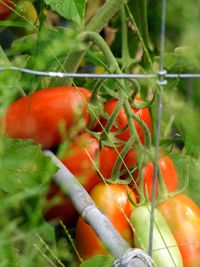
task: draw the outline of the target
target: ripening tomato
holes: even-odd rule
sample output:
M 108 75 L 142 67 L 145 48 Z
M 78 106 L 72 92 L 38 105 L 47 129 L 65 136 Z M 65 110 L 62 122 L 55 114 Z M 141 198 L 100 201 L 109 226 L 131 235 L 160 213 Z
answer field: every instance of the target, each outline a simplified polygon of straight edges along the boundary
M 200 211 L 199 207 L 195 204 L 193 200 L 187 196 L 183 194 L 178 194 L 166 200 L 157 206 L 157 207 L 164 217 L 172 232 L 177 242 L 182 256 L 183 262 L 184 267 L 200 267 Z
M 101 209 L 121 235 L 122 235 L 131 246 L 132 244 L 132 231 L 131 227 L 129 223 L 129 219 L 134 207 L 130 200 L 136 201 L 135 196 L 131 189 L 124 185 L 114 184 L 108 184 L 100 183 L 93 188 L 90 194 L 95 203 L 96 203 L 97 207 Z M 80 255 L 84 260 L 98 254 L 105 255 L 109 253 L 105 247 L 91 227 L 80 217 L 79 218 L 76 227 L 76 232 L 75 239 L 76 247 Z
M 160 169 L 161 174 L 168 191 L 169 192 L 173 192 L 177 190 L 178 188 L 178 178 L 176 168 L 173 162 L 170 158 L 169 156 L 165 155 L 166 156 L 161 156 L 158 161 L 158 165 Z M 150 161 L 146 163 L 142 169 L 142 173 L 144 193 L 146 194 L 146 189 L 150 200 L 152 199 L 153 179 L 154 171 L 154 167 L 153 163 Z M 138 171 L 136 171 L 135 178 L 136 183 L 139 187 L 138 175 Z M 159 187 L 159 183 L 157 178 L 157 195 L 158 197 Z M 159 153 L 163 153 L 162 151 Z
M 13 1 L 11 0 L 4 0 L 0 1 L 0 20 L 3 20 L 10 16 L 10 15 L 12 12 L 12 11 L 9 7 L 13 8 Z
M 146 125 L 151 133 L 152 133 L 152 122 L 150 113 L 148 108 L 136 108 L 132 107 L 132 110 L 134 114 L 138 116 L 138 118 L 142 120 Z M 121 108 L 117 116 L 116 121 L 116 125 L 112 126 L 111 128 L 111 132 L 113 132 L 121 130 L 125 127 L 126 127 L 128 123 L 127 116 L 126 116 L 124 108 Z M 110 116 L 113 112 L 118 103 L 118 99 L 112 99 L 107 102 L 106 102 L 104 106 L 105 112 Z M 145 136 L 144 131 L 139 123 L 134 120 L 135 127 L 141 141 L 144 145 Z M 130 129 L 126 128 L 123 132 L 116 135 L 116 137 L 120 139 L 120 140 L 127 141 L 130 137 Z M 106 120 L 102 118 L 101 123 L 104 127 L 106 124 Z M 96 128 L 99 130 L 100 127 Z M 136 99 L 139 100 L 139 98 Z
M 95 163 L 98 165 L 97 161 L 98 157 L 99 143 L 97 139 L 88 133 L 84 133 L 75 139 L 73 143 L 68 147 L 65 155 L 60 159 L 63 163 L 69 170 L 78 180 L 89 193 L 95 185 L 101 181 L 96 171 Z M 51 201 L 55 198 L 60 197 L 60 202 L 56 204 L 52 203 L 52 206 L 45 211 L 45 218 L 48 220 L 53 220 L 58 219 L 63 221 L 67 227 L 72 226 L 77 218 L 78 214 L 73 207 L 69 199 L 60 190 L 55 183 L 51 183 L 49 191 L 47 195 L 47 200 Z
M 54 88 L 44 89 L 36 92 L 29 96 L 23 97 L 14 102 L 8 107 L 4 122 L 5 126 L 5 130 L 8 135 L 13 138 L 32 139 L 37 143 L 42 145 L 45 148 L 50 148 L 59 144 L 62 140 L 62 136 L 67 135 L 72 128 L 77 126 L 79 131 L 83 129 L 89 122 L 89 114 L 87 110 L 87 103 L 92 93 L 87 89 L 75 87 L 58 87 Z M 80 121 L 84 122 L 80 126 Z

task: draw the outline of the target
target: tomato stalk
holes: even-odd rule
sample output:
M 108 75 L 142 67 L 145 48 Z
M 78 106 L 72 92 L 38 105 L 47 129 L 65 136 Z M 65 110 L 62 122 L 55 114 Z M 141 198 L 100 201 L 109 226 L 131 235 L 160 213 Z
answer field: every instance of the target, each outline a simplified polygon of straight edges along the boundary
M 144 132 L 145 142 L 145 148 L 146 146 L 149 150 L 151 146 L 151 135 L 149 129 L 145 123 L 136 115 L 132 112 L 131 114 L 132 118 L 133 119 L 137 122 L 139 123 L 142 128 Z
M 117 61 L 111 51 L 109 47 L 106 43 L 105 41 L 98 33 L 94 32 L 86 31 L 87 32 L 83 32 L 78 35 L 78 39 L 82 40 L 83 41 L 91 41 L 97 45 L 98 45 L 101 50 L 104 54 L 107 60 L 110 65 L 110 69 L 109 67 L 111 73 L 115 72 L 119 74 L 121 73 L 121 71 L 117 62 Z
M 137 144 L 139 148 L 142 145 L 137 131 L 136 130 L 135 125 L 132 119 L 133 112 L 132 111 L 127 97 L 125 102 L 123 106 L 127 117 L 128 123 L 130 130 L 130 138 L 132 139 L 133 143 Z
M 124 108 L 130 130 L 130 141 L 125 146 L 124 150 L 120 156 L 120 153 L 113 171 L 114 181 L 119 178 L 120 169 L 123 159 L 123 158 L 129 149 L 131 149 L 132 144 L 137 144 L 139 150 L 143 146 L 142 144 L 134 122 L 135 120 L 141 126 L 145 136 L 145 144 L 149 149 L 151 145 L 151 139 L 149 130 L 147 126 L 143 123 L 139 117 L 135 115 L 131 108 L 129 101 L 129 97 L 125 90 L 125 84 L 123 80 L 118 81 L 119 85 L 118 89 L 119 97 L 118 102 L 114 110 L 111 114 L 102 133 L 101 139 L 104 140 L 108 138 L 108 133 L 113 125 L 116 118 L 119 112 L 122 107 Z M 116 59 L 112 53 L 109 46 L 107 45 L 105 41 L 98 33 L 92 32 L 82 32 L 79 36 L 80 39 L 86 41 L 91 41 L 99 46 L 99 47 L 104 54 L 110 67 L 109 68 L 111 72 L 115 72 L 121 74 L 121 70 Z
M 167 189 L 167 187 L 161 173 L 159 165 L 158 166 L 157 172 L 158 176 L 157 174 L 159 185 L 159 194 L 158 198 L 159 200 L 162 199 L 166 199 L 168 197 L 169 193 Z
M 121 8 L 125 3 L 125 0 L 109 0 L 99 9 L 95 15 L 86 26 L 84 30 L 88 31 L 97 32 L 95 33 L 100 32 L 103 28 L 108 22 Z M 78 49 L 70 51 L 70 52 L 66 58 L 63 68 L 68 72 L 71 73 L 77 72 L 76 71 L 80 63 L 85 54 L 85 50 L 76 50 Z M 65 83 L 66 85 L 66 80 Z
M 95 15 L 89 22 L 85 27 L 87 31 L 89 31 L 100 32 L 103 28 L 108 22 L 121 8 L 126 2 L 126 0 L 108 0 L 110 1 L 106 1 L 106 3 L 97 11 Z
M 132 141 L 130 138 L 123 148 L 121 152 L 120 152 L 116 162 L 114 166 L 113 171 L 111 176 L 112 178 L 111 180 L 115 182 L 121 182 L 121 179 L 119 179 L 121 167 L 122 163 L 125 163 L 123 159 L 124 159 L 125 156 L 130 149 L 130 148 L 132 145 Z M 126 168 L 128 172 L 129 171 L 126 165 L 125 164 L 125 168 Z
M 119 112 L 123 105 L 123 101 L 124 100 L 120 99 L 113 112 L 110 116 L 104 128 L 103 127 L 103 131 L 101 135 L 101 140 L 107 140 L 108 136 L 108 133 L 112 126 Z
M 132 65 L 132 60 L 129 53 L 128 40 L 127 20 L 127 19 L 125 11 L 125 9 L 126 8 L 122 7 L 121 12 L 122 30 L 121 29 L 122 35 L 122 61 L 124 65 L 123 66 L 126 73 L 129 71 L 129 67 L 131 63 Z
M 101 50 L 104 54 L 110 66 L 110 71 L 113 72 L 120 74 L 122 73 L 120 68 L 116 59 L 112 53 L 109 47 L 106 43 L 104 39 L 97 33 L 93 32 L 84 32 L 79 35 L 80 40 L 91 41 L 98 45 Z M 123 89 L 125 88 L 124 82 L 121 80 L 119 80 L 119 93 L 120 95 L 118 104 L 116 108 L 109 119 L 106 125 L 106 129 L 105 129 L 104 133 L 108 132 L 112 126 L 115 119 L 119 111 L 122 106 L 122 104 L 125 105 L 126 110 L 128 105 L 129 106 L 127 114 L 131 121 L 131 115 L 133 113 L 130 108 L 130 104 L 128 102 L 128 98 Z M 136 129 L 134 130 L 132 128 L 132 134 L 134 132 L 134 136 L 136 136 L 136 140 L 138 139 L 139 141 L 139 137 L 136 131 Z M 132 126 L 130 126 L 131 128 L 135 127 L 132 122 L 131 122 Z

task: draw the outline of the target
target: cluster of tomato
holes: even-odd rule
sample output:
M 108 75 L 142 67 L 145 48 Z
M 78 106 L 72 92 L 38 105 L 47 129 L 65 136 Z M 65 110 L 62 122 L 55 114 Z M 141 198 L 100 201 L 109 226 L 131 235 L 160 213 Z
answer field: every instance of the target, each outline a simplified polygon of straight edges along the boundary
M 90 194 L 98 207 L 103 210 L 120 234 L 133 246 L 148 247 L 148 242 L 150 214 L 149 205 L 136 206 L 140 195 L 138 187 L 144 190 L 143 194 L 151 200 L 154 165 L 150 160 L 143 165 L 141 173 L 143 184 L 142 188 L 138 181 L 137 164 L 137 153 L 131 148 L 124 157 L 121 169 L 134 169 L 133 180 L 129 185 L 109 183 L 115 164 L 124 145 L 115 147 L 105 145 L 102 147 L 97 137 L 90 132 L 83 131 L 89 126 L 90 116 L 88 105 L 92 93 L 88 89 L 77 87 L 58 87 L 38 91 L 29 96 L 22 97 L 14 102 L 8 107 L 4 121 L 6 133 L 13 138 L 33 139 L 35 143 L 41 144 L 43 148 L 53 149 L 71 136 L 74 130 L 78 133 L 70 142 L 60 159 Z M 154 234 L 154 250 L 153 257 L 158 266 L 174 266 L 195 267 L 200 266 L 200 210 L 192 200 L 183 194 L 175 194 L 171 197 L 169 193 L 165 199 L 157 205 L 155 215 L 155 227 L 160 227 Z M 45 211 L 45 218 L 49 221 L 58 219 L 63 221 L 68 228 L 76 225 L 76 246 L 81 257 L 85 259 L 97 254 L 107 254 L 108 252 L 105 247 L 88 224 L 79 216 L 70 201 L 57 186 L 53 181 L 47 194 L 47 198 L 51 204 Z M 161 152 L 158 163 L 159 170 L 168 192 L 175 192 L 178 187 L 178 178 L 175 166 L 169 157 Z M 121 108 L 116 116 L 115 122 L 109 131 L 116 132 L 116 137 L 126 143 L 130 136 L 130 131 L 127 125 L 127 119 L 124 109 Z M 132 107 L 132 111 L 148 128 L 151 134 L 152 126 L 151 116 L 148 108 L 138 108 Z M 111 116 L 118 102 L 118 99 L 110 99 L 104 106 L 104 111 L 107 117 Z M 144 143 L 144 131 L 139 122 L 133 121 L 141 143 Z M 92 131 L 102 131 L 102 127 L 106 125 L 106 117 L 100 118 Z M 59 197 L 59 202 L 53 201 Z M 159 181 L 156 186 L 159 188 Z

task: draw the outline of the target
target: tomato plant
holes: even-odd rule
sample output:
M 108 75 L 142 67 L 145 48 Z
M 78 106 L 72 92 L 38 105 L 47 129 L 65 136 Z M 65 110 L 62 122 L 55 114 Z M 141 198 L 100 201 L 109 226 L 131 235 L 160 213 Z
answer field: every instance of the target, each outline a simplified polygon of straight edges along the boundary
M 156 208 L 154 211 L 154 222 L 153 245 L 153 250 L 152 257 L 157 267 L 168 267 L 172 266 L 183 267 L 182 258 L 176 241 L 171 230 L 170 229 L 161 213 Z M 141 206 L 135 209 L 132 213 L 130 219 L 132 224 L 135 231 L 134 238 L 134 246 L 142 248 L 147 251 L 149 246 L 149 242 L 150 220 L 151 211 L 150 204 L 146 206 Z
M 32 94 L 33 95 L 23 97 L 17 100 L 10 105 L 5 116 L 5 130 L 8 135 L 13 138 L 32 139 L 37 143 L 42 145 L 45 148 L 49 148 L 58 145 L 74 126 L 78 131 L 83 130 L 84 126 L 88 124 L 89 120 L 89 114 L 87 110 L 87 102 L 91 96 L 91 92 L 85 88 L 71 87 L 54 87 L 56 88 L 51 88 L 40 90 Z
M 12 10 L 8 7 L 13 7 L 13 2 L 10 0 L 2 0 L 0 3 L 0 20 L 3 20 L 10 16 L 10 15 L 12 12 Z
M 97 158 L 98 158 L 99 144 L 98 140 L 88 133 L 84 133 L 73 141 L 67 149 L 63 156 L 60 158 L 63 163 L 69 170 L 78 180 L 89 193 L 95 185 L 101 181 L 97 173 L 95 165 L 96 162 L 98 167 Z M 50 220 L 58 219 L 63 221 L 68 227 L 73 225 L 77 217 L 77 213 L 73 207 L 70 201 L 64 193 L 58 187 L 54 182 L 52 182 L 48 191 L 47 196 L 48 201 L 51 201 L 57 198 L 59 202 L 56 204 L 52 202 L 52 206 L 45 211 L 45 219 Z
M 93 188 L 90 194 L 99 209 L 103 210 L 103 211 L 115 227 L 124 238 L 132 245 L 132 231 L 128 220 L 134 208 L 134 206 L 130 200 L 130 197 L 133 201 L 137 201 L 136 200 L 135 196 L 131 189 L 124 185 L 114 184 L 106 184 L 100 183 Z M 76 237 L 75 237 L 77 249 L 83 259 L 91 257 L 97 254 L 108 254 L 106 248 L 89 225 L 85 223 L 81 217 L 79 217 L 76 228 Z
M 200 226 L 199 228 L 200 222 L 200 210 L 198 206 L 194 203 L 192 199 L 187 196 L 183 194 L 178 194 L 166 200 L 157 206 L 159 210 L 163 215 L 173 234 L 176 240 L 180 250 L 183 260 L 184 267 L 196 267 L 200 266 Z
M 115 124 L 111 128 L 111 132 L 115 132 L 120 130 L 124 130 L 121 132 L 115 136 L 121 140 L 126 141 L 130 138 L 130 131 L 129 127 L 125 129 L 124 128 L 128 126 L 128 122 L 126 114 L 124 108 L 122 107 L 119 112 L 116 118 Z M 145 123 L 151 134 L 152 132 L 152 122 L 150 112 L 148 108 L 137 108 L 131 107 L 133 113 L 138 116 L 139 119 Z M 118 99 L 112 99 L 107 102 L 106 102 L 104 106 L 105 112 L 110 116 L 113 112 L 118 103 Z M 144 130 L 141 126 L 137 121 L 133 120 L 138 134 L 141 142 L 144 144 L 145 137 Z M 104 119 L 103 118 L 101 122 L 104 127 L 106 124 L 106 120 Z
M 74 266 L 72 254 L 59 232 L 55 242 L 49 233 L 54 229 L 40 217 L 44 211 L 47 220 L 62 220 L 68 228 L 75 226 L 78 216 L 70 201 L 56 184 L 52 182 L 45 197 L 47 205 L 43 211 L 44 183 L 53 175 L 41 157 L 45 148 L 55 151 L 70 143 L 66 151 L 60 158 L 89 193 L 95 185 L 101 181 L 94 163 L 108 183 L 129 182 L 130 177 L 138 181 L 137 166 L 140 171 L 142 194 L 147 194 L 152 200 L 152 184 L 154 168 L 152 162 L 141 162 L 144 153 L 150 153 L 152 127 L 151 114 L 156 131 L 152 139 L 153 145 L 160 143 L 170 146 L 180 160 L 179 168 L 189 161 L 190 178 L 186 192 L 200 204 L 199 162 L 200 154 L 200 133 L 199 114 L 200 94 L 198 88 L 199 79 L 190 79 L 187 73 L 196 77 L 200 71 L 198 38 L 199 19 L 198 4 L 192 5 L 187 1 L 168 1 L 166 8 L 166 17 L 161 15 L 163 1 L 150 1 L 144 0 L 126 1 L 122 0 L 72 1 L 0 0 L 0 162 L 0 210 L 1 218 L 0 223 L 2 231 L 0 246 L 0 261 L 6 266 L 15 266 L 19 261 L 22 267 L 29 265 L 40 266 L 66 264 Z M 131 227 L 122 215 L 117 208 L 117 201 L 110 200 L 110 196 L 96 190 L 95 196 L 102 206 L 121 234 L 133 245 Z M 172 161 L 166 156 L 160 155 L 159 164 L 163 184 L 158 176 L 157 189 L 157 202 L 165 197 L 163 183 L 170 193 L 178 188 L 178 175 Z M 104 247 L 88 226 L 80 219 L 78 223 L 81 241 L 80 252 L 87 257 L 96 249 L 97 253 L 105 253 Z M 101 145 L 92 135 L 82 133 L 91 129 L 100 115 L 102 125 L 106 128 L 109 140 L 100 126 L 96 128 L 101 132 L 93 134 L 100 137 Z M 149 217 L 142 222 L 144 212 L 137 223 L 138 235 L 147 237 Z M 188 253 L 192 255 L 193 261 L 184 255 L 185 261 L 198 266 L 198 246 L 187 246 Z M 165 37 L 160 39 L 161 16 L 163 22 L 165 17 L 169 32 Z M 198 236 L 199 221 L 191 225 L 191 242 L 197 242 L 192 236 Z M 137 97 L 133 100 L 135 89 L 140 95 L 152 99 L 147 108 L 145 101 L 140 101 Z M 182 226 L 178 220 L 173 223 L 178 225 L 184 236 L 185 217 L 180 217 Z M 24 90 L 28 95 L 17 100 L 8 106 Z M 6 139 L 16 144 L 8 149 L 4 144 Z M 171 264 L 171 260 L 163 252 L 164 264 Z M 72 201 L 78 206 L 83 200 L 75 196 Z M 190 236 L 185 234 L 184 243 L 190 242 Z M 166 47 L 161 47 L 159 41 L 165 41 Z M 123 78 L 124 73 L 135 75 Z M 163 107 L 159 102 L 159 95 L 162 99 Z M 184 14 L 181 19 L 175 14 Z M 33 139 L 34 143 L 23 139 Z M 118 199 L 117 190 L 113 194 Z M 45 244 L 52 245 L 47 250 Z M 97 72 L 106 74 L 100 77 Z M 116 189 L 122 186 L 109 186 Z M 125 165 L 131 170 L 126 172 Z M 87 107 L 89 100 L 90 114 Z M 176 145 L 183 151 L 176 150 Z M 37 254 L 35 248 L 42 252 Z M 120 79 L 114 77 L 118 73 Z M 2 118 L 6 108 L 6 116 Z M 37 238 L 33 233 L 39 233 Z M 15 10 L 15 14 L 10 13 Z

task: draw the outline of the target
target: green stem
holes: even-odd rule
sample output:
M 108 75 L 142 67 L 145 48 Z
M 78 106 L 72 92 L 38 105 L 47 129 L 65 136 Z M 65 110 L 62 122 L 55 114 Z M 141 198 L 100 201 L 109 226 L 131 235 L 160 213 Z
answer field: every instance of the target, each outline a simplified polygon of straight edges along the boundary
M 109 119 L 106 124 L 105 128 L 104 128 L 102 133 L 101 140 L 106 140 L 108 135 L 108 133 L 112 126 L 119 112 L 123 105 L 123 101 L 120 97 L 120 99 L 117 104 L 111 115 L 110 115 Z
M 137 137 L 136 138 L 136 140 L 133 140 L 131 137 L 124 147 L 119 156 L 115 164 L 112 176 L 113 177 L 117 179 L 119 176 L 120 168 L 124 157 L 130 149 L 133 143 L 134 141 L 134 143 L 138 142 L 139 146 L 138 149 L 143 147 L 140 141 L 139 136 L 137 133 L 133 119 L 138 122 L 141 126 L 144 132 L 145 136 L 145 144 L 148 150 L 151 146 L 151 136 L 148 128 L 144 122 L 136 115 L 134 113 L 130 107 L 129 102 L 128 104 L 125 100 L 124 107 L 125 111 L 127 116 L 128 122 L 130 128 L 131 136 Z
M 112 173 L 112 175 L 111 176 L 114 181 L 118 179 L 119 179 L 120 173 L 120 171 L 122 163 L 125 163 L 123 159 L 124 159 L 125 156 L 132 146 L 132 141 L 130 138 L 123 148 L 121 152 L 120 152 L 116 162 L 115 163 Z
M 110 48 L 105 41 L 98 33 L 94 32 L 84 32 L 80 33 L 78 38 L 81 40 L 87 41 L 91 41 L 97 45 L 103 53 L 109 65 L 110 72 L 112 73 L 114 72 L 120 74 L 122 73 L 117 61 L 110 49 Z M 124 97 L 127 98 L 127 96 L 122 91 L 125 87 L 123 79 L 118 81 L 119 85 L 119 101 L 115 109 L 111 115 L 102 134 L 102 138 L 104 141 L 105 137 L 107 140 L 107 135 L 109 131 L 112 126 L 114 121 L 118 114 L 122 106 L 124 101 Z
M 122 7 L 121 12 L 122 29 L 122 61 L 125 72 L 128 73 L 129 71 L 130 61 L 130 57 L 128 43 L 128 35 L 127 24 L 127 20 L 126 16 L 125 9 L 126 8 Z
M 121 8 L 126 2 L 126 0 L 108 0 L 97 12 L 94 17 L 90 20 L 88 24 L 85 26 L 84 31 L 87 31 L 100 32 L 111 19 Z M 82 59 L 84 58 L 86 50 L 79 50 L 75 49 L 70 51 L 65 60 L 62 66 L 62 70 L 64 70 L 68 73 L 75 73 L 77 70 L 79 66 Z M 52 85 L 68 85 L 72 84 L 72 79 L 62 79 L 58 81 L 57 79 L 54 79 L 55 82 L 52 83 Z
M 153 63 L 151 59 L 150 54 L 149 54 L 147 46 L 146 46 L 142 36 L 135 20 L 127 4 L 125 6 L 129 16 L 133 23 L 136 29 L 137 34 L 140 41 L 144 50 L 145 54 L 147 58 L 147 60 L 151 68 L 153 69 Z
M 145 141 L 145 146 L 150 149 L 151 145 L 151 135 L 149 129 L 145 123 L 133 112 L 132 111 L 132 116 L 134 120 L 138 122 L 138 123 L 142 128 L 144 133 Z
M 126 2 L 125 0 L 108 0 L 110 1 L 106 1 L 104 5 L 98 10 L 95 16 L 91 19 L 87 25 L 86 24 L 85 30 L 88 31 L 100 32 L 114 15 L 119 11 Z
M 167 187 L 164 180 L 162 176 L 162 173 L 161 173 L 159 165 L 158 166 L 158 177 L 157 177 L 159 184 L 159 198 L 162 197 L 160 198 L 166 199 L 169 193 L 167 189 Z
M 139 148 L 142 146 L 139 136 L 136 130 L 135 125 L 132 118 L 133 114 L 133 112 L 131 108 L 127 97 L 126 101 L 125 101 L 123 106 L 127 117 L 128 123 L 130 130 L 130 138 L 132 139 L 133 143 L 137 144 Z
M 109 47 L 105 41 L 98 33 L 94 32 L 83 32 L 78 35 L 78 39 L 82 40 L 83 41 L 91 41 L 97 45 L 98 45 L 100 49 L 103 53 L 107 61 L 110 66 L 110 68 L 109 68 L 111 73 L 116 73 L 121 74 L 121 71 L 118 64 L 116 59 L 112 53 Z

